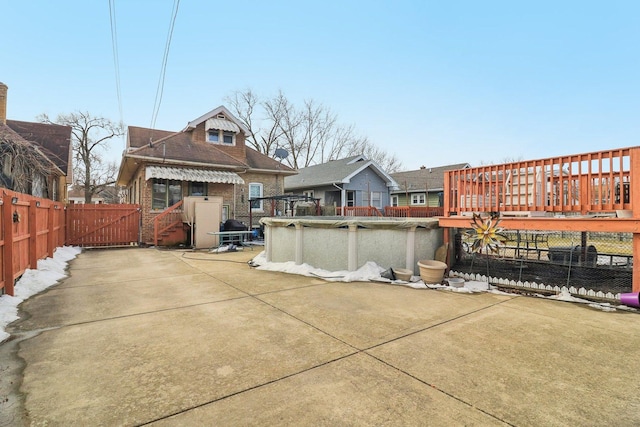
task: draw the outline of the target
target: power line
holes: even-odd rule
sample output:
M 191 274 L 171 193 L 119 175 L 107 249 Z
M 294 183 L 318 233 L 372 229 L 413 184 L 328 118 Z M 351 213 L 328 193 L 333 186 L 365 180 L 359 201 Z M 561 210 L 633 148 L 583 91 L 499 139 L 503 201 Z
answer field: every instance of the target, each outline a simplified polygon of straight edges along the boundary
M 171 41 L 179 6 L 180 0 L 174 0 L 174 3 L 171 20 L 167 37 L 165 48 L 157 90 L 153 108 L 151 124 L 150 128 L 154 130 L 157 117 L 160 107 L 162 99 L 168 57 Z
M 117 39 L 116 13 L 115 6 L 115 0 L 109 0 L 109 6 L 110 22 L 111 30 L 112 48 L 115 72 L 117 97 L 120 119 L 120 123 L 123 123 L 123 113 L 121 91 L 121 87 L 119 67 L 119 59 Z

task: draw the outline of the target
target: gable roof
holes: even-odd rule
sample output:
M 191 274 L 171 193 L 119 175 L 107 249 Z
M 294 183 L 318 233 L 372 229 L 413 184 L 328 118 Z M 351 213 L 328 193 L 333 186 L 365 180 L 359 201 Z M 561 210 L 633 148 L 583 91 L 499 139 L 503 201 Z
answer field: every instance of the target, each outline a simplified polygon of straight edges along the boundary
M 380 178 L 386 182 L 388 187 L 394 187 L 396 183 L 393 178 L 374 162 L 366 159 L 363 155 L 359 155 L 332 161 L 299 169 L 297 175 L 285 177 L 285 191 L 289 190 L 327 186 L 335 184 L 349 183 L 351 179 L 367 168 L 372 169 Z
M 419 192 L 434 191 L 442 191 L 444 188 L 444 171 L 464 169 L 471 167 L 468 163 L 459 163 L 448 165 L 428 168 L 424 167 L 417 170 L 392 173 L 391 175 L 398 184 L 398 189 L 392 191 L 392 193 Z
M 240 130 L 247 136 L 250 134 L 249 130 L 226 108 L 224 106 L 220 106 L 189 122 L 182 132 L 194 129 L 200 124 L 206 121 L 211 121 L 212 127 L 219 129 L 237 132 Z M 232 127 L 226 128 L 229 124 L 223 122 L 228 122 L 230 121 L 231 125 L 235 125 L 240 129 L 238 130 Z M 216 118 L 220 114 L 224 115 L 227 119 L 227 120 Z
M 295 170 L 245 145 L 243 158 L 235 157 L 225 150 L 215 144 L 193 138 L 191 133 L 196 126 L 208 120 L 220 120 L 228 123 L 213 123 L 213 126 L 228 126 L 232 123 L 229 119 L 237 120 L 223 107 L 219 107 L 191 122 L 184 130 L 176 132 L 131 126 L 129 126 L 127 138 L 128 148 L 123 157 L 117 180 L 118 185 L 126 185 L 137 167 L 136 161 L 159 162 L 168 165 L 191 166 L 219 170 L 264 172 L 274 174 L 296 174 Z M 234 122 L 242 132 L 249 133 L 239 121 Z M 224 114 L 227 119 L 216 119 L 217 114 Z
M 202 141 L 194 141 L 189 132 L 173 132 L 129 126 L 128 135 L 129 149 L 124 157 L 146 158 L 150 160 L 159 160 L 168 163 L 176 163 L 183 164 L 188 163 L 221 168 L 249 168 L 250 165 L 234 157 L 210 143 Z
M 6 125 L 13 131 L 25 140 L 34 143 L 39 147 L 41 151 L 64 175 L 68 175 L 71 157 L 71 127 L 54 124 L 28 122 L 12 120 L 6 120 Z

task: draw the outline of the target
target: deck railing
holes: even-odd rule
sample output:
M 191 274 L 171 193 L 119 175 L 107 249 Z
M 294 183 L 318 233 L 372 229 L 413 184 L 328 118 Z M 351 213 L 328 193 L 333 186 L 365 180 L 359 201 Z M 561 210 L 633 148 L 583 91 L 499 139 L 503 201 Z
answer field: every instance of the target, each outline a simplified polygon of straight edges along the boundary
M 171 229 L 176 225 L 182 222 L 182 210 L 177 210 L 183 206 L 183 200 L 181 200 L 165 210 L 153 219 L 154 231 L 154 244 L 156 247 L 163 233 Z
M 382 216 L 380 210 L 372 206 L 348 206 L 346 207 L 337 207 L 337 215 L 342 216 Z
M 640 147 L 634 147 L 581 154 L 484 166 L 445 172 L 444 216 L 458 215 L 465 212 L 485 212 L 489 211 L 504 212 L 528 212 L 574 213 L 587 214 L 591 213 L 614 212 L 618 210 L 633 210 L 635 193 L 634 186 L 640 179 Z
M 420 218 L 442 216 L 444 209 L 440 207 L 412 206 L 386 206 L 384 209 L 384 215 L 388 217 L 403 217 Z

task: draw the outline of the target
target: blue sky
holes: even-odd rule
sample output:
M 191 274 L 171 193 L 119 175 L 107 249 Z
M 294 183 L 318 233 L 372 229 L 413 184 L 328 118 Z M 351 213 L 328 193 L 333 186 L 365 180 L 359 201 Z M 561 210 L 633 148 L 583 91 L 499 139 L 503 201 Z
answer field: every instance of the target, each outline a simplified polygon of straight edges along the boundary
M 282 90 L 295 104 L 311 98 L 333 109 L 343 124 L 353 124 L 357 131 L 385 150 L 396 154 L 406 170 L 455 163 L 499 163 L 507 159 L 534 159 L 637 145 L 640 128 L 640 1 L 402 1 L 252 1 L 216 2 L 181 0 L 168 59 L 163 98 L 155 127 L 177 131 L 194 119 L 220 105 L 232 91 L 248 88 L 267 98 Z M 9 86 L 7 115 L 11 119 L 31 121 L 40 113 L 56 115 L 81 110 L 116 121 L 120 119 L 112 51 L 108 1 L 30 1 L 0 0 L 3 23 L 0 27 L 0 80 Z M 116 9 L 123 118 L 126 125 L 149 127 L 174 0 L 112 0 Z M 112 143 L 108 156 L 118 159 L 125 145 L 123 140 Z

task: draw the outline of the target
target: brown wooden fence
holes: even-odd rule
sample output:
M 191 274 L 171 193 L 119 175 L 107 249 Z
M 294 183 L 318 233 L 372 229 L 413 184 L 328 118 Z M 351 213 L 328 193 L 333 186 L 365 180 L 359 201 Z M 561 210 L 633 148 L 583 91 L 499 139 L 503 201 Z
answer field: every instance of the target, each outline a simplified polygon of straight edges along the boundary
M 140 206 L 136 204 L 73 204 L 66 207 L 66 245 L 89 247 L 130 245 L 139 243 L 140 223 Z
M 0 201 L 0 266 L 1 270 L 0 281 L 0 293 L 14 295 L 14 281 L 28 268 L 37 269 L 37 260 L 53 256 L 54 249 L 63 245 L 65 241 L 65 222 L 64 207 L 62 203 L 18 193 L 3 189 Z
M 388 217 L 405 217 L 418 218 L 431 217 L 442 216 L 444 212 L 444 207 L 409 206 L 386 206 L 384 209 L 384 215 Z

